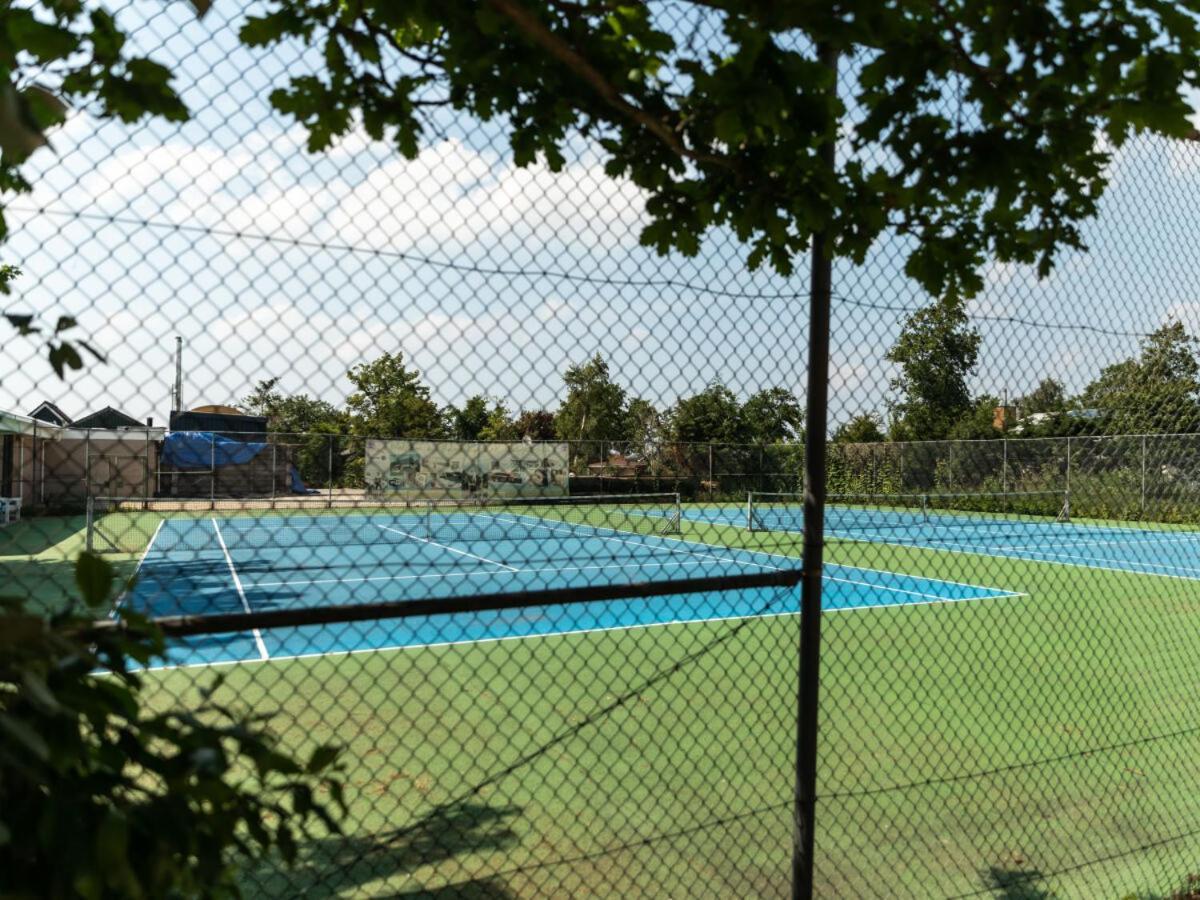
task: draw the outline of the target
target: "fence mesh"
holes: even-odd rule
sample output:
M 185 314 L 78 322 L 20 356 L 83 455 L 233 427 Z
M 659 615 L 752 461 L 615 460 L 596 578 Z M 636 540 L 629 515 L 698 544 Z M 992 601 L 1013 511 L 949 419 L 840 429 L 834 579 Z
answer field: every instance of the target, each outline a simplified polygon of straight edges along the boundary
M 23 168 L 32 190 L 3 198 L 10 231 L 0 258 L 21 268 L 5 311 L 71 319 L 102 356 L 58 378 L 37 339 L 8 334 L 0 390 L 0 568 L 5 582 L 50 611 L 76 595 L 73 560 L 87 546 L 112 560 L 123 580 L 112 607 L 172 619 L 168 651 L 145 675 L 154 709 L 193 709 L 220 674 L 216 698 L 265 716 L 289 752 L 344 745 L 348 807 L 340 834 L 314 830 L 292 866 L 273 856 L 240 865 L 247 896 L 787 896 L 792 880 L 805 437 L 827 423 L 806 423 L 808 277 L 751 269 L 733 229 L 713 229 L 691 255 L 652 249 L 643 193 L 606 173 L 603 150 L 580 138 L 558 163 L 515 164 L 505 124 L 429 104 L 419 154 L 410 160 L 363 128 L 313 151 L 305 128 L 270 105 L 270 91 L 321 66 L 321 52 L 294 39 L 254 50 L 238 41 L 245 11 L 219 3 L 199 22 L 182 5 L 137 3 L 113 8 L 134 47 L 169 66 L 190 116 L 123 123 L 81 108 Z M 1084 227 L 1089 252 L 1068 253 L 1047 280 L 1025 267 L 994 262 L 957 323 L 904 272 L 910 239 L 886 237 L 858 264 L 835 264 L 826 491 L 830 494 L 821 651 L 815 873 L 818 896 L 1166 896 L 1200 863 L 1200 616 L 1200 369 L 1195 238 L 1200 150 L 1142 135 L 1113 153 L 1101 214 Z M 684 44 L 726 46 L 719 13 L 685 14 L 666 2 L 654 8 Z M 920 366 L 964 378 L 921 393 Z

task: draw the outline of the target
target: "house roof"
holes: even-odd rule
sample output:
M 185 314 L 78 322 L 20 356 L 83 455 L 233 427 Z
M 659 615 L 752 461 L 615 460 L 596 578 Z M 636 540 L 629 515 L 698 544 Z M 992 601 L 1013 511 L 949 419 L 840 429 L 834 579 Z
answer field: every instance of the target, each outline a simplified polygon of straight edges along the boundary
M 56 425 L 68 425 L 72 424 L 72 420 L 56 405 L 49 401 L 43 401 L 29 414 L 29 418 Z
M 623 468 L 640 468 L 646 466 L 643 461 L 629 458 L 622 454 L 614 452 L 611 453 L 606 461 L 593 462 L 588 464 L 588 469 Z
M 109 429 L 120 428 L 141 428 L 145 427 L 144 423 L 108 405 L 102 409 L 84 416 L 71 424 L 73 428 Z
M 63 426 L 43 420 L 6 411 L 0 409 L 0 434 L 13 434 L 58 440 L 62 437 L 64 430 Z

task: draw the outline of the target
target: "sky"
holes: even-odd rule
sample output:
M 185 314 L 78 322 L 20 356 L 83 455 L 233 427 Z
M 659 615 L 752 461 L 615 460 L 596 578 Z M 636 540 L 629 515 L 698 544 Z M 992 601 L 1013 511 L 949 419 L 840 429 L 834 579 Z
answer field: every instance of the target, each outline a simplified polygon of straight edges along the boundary
M 220 0 L 199 23 L 184 4 L 134 3 L 121 13 L 139 45 L 170 66 L 193 117 L 188 123 L 122 126 L 77 111 L 27 167 L 34 194 L 5 198 L 12 235 L 0 256 L 25 270 L 4 310 L 73 315 L 108 360 L 59 380 L 36 345 L 7 342 L 0 380 L 0 409 L 26 413 L 47 398 L 74 416 L 107 405 L 163 423 L 167 417 L 175 335 L 184 339 L 184 406 L 238 402 L 259 379 L 279 377 L 281 388 L 342 403 L 350 389 L 347 370 L 384 352 L 402 351 L 442 403 L 460 403 L 474 392 L 504 397 L 512 409 L 555 408 L 563 395 L 563 368 L 600 352 L 628 391 L 663 407 L 718 380 L 743 397 L 763 388 L 780 386 L 804 396 L 808 265 L 801 259 L 792 278 L 746 270 L 744 250 L 728 232 L 712 232 L 697 257 L 659 256 L 637 242 L 646 218 L 638 189 L 606 177 L 595 148 L 574 146 L 564 171 L 513 167 L 500 130 L 452 114 L 439 117 L 415 161 L 356 132 L 319 155 L 306 152 L 304 130 L 271 110 L 265 96 L 289 73 L 314 64 L 310 54 L 294 46 L 255 52 L 238 46 L 233 28 L 241 9 Z M 1175 316 L 1200 335 L 1200 253 L 1192 224 L 1200 218 L 1200 153 L 1191 146 L 1139 138 L 1115 153 L 1101 215 L 1084 229 L 1091 252 L 1067 254 L 1046 281 L 1019 267 L 993 265 L 970 311 L 984 342 L 972 389 L 1013 398 L 1049 376 L 1078 391 L 1106 365 L 1135 353 L 1139 336 Z M 831 409 L 834 422 L 886 407 L 894 371 L 884 358 L 908 312 L 930 300 L 902 271 L 905 243 L 884 238 L 861 267 L 839 262 L 835 276 Z

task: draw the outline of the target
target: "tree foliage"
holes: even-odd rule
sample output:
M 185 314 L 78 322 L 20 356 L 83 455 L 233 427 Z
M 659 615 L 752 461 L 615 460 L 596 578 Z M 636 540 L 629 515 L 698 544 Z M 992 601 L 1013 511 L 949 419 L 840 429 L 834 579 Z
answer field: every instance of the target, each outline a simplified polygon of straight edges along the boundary
M 402 352 L 384 354 L 376 359 L 353 367 L 347 375 L 355 389 L 346 400 L 353 433 L 368 436 L 410 438 L 445 438 L 445 423 L 440 410 L 432 400 L 429 388 L 421 382 L 419 372 L 405 366 Z
M 49 616 L 33 612 L 21 597 L 0 597 L 0 896 L 59 898 L 237 896 L 236 861 L 277 851 L 290 862 L 310 825 L 319 820 L 329 831 L 339 831 L 329 807 L 344 809 L 335 747 L 321 746 L 302 764 L 286 754 L 268 728 L 269 714 L 239 710 L 219 702 L 220 675 L 202 692 L 199 706 L 154 712 L 143 697 L 144 676 L 136 671 L 163 656 L 163 636 L 152 624 L 126 609 L 119 627 L 96 627 L 93 621 L 109 612 L 115 581 L 113 568 L 98 557 L 84 554 L 77 564 L 76 579 L 84 602 Z
M 0 3 L 0 245 L 9 236 L 3 197 L 33 190 L 21 169 L 33 152 L 50 144 L 46 132 L 65 121 L 71 105 L 87 104 L 90 115 L 133 123 L 151 115 L 178 122 L 187 118 L 187 110 L 171 84 L 170 70 L 145 56 L 133 52 L 126 34 L 118 27 L 115 17 L 101 6 L 61 0 L 40 0 L 26 4 Z M 38 325 L 31 315 L 18 311 L 3 315 L 20 337 L 39 336 L 45 344 L 49 361 L 60 378 L 66 369 L 81 369 L 83 364 L 82 350 L 103 362 L 103 354 L 83 339 L 67 339 L 63 333 L 76 327 L 73 317 L 59 316 L 54 326 Z M 0 263 L 0 295 L 7 295 L 19 270 L 13 266 Z M 192 4 L 201 14 L 207 4 L 197 0 Z
M 999 399 L 992 395 L 985 394 L 975 398 L 969 409 L 951 426 L 948 436 L 953 439 L 962 440 L 982 440 L 995 439 L 1002 436 L 1002 432 L 996 428 L 995 412 L 1000 403 Z
M 446 417 L 449 423 L 451 436 L 456 440 L 463 441 L 474 441 L 479 439 L 480 433 L 487 424 L 489 411 L 488 406 L 488 398 L 482 395 L 473 395 L 466 400 L 461 408 L 451 406 L 447 408 Z
M 253 390 L 242 402 L 243 407 L 253 415 L 265 416 L 268 420 L 268 430 L 278 433 L 297 434 L 311 432 L 338 433 L 342 430 L 344 415 L 330 402 L 304 394 L 285 395 L 278 390 L 278 378 L 260 380 Z
M 1108 2 L 989 4 L 966 0 L 882 5 L 872 0 L 828 4 L 675 4 L 676 17 L 656 15 L 649 6 L 586 0 L 485 0 L 474 4 L 381 0 L 350 4 L 287 0 L 247 19 L 240 36 L 255 47 L 296 37 L 323 48 L 321 71 L 292 76 L 270 96 L 275 107 L 307 127 L 310 149 L 319 150 L 359 126 L 414 158 L 427 134 L 426 106 L 449 106 L 504 126 L 519 166 L 541 159 L 556 169 L 564 165 L 566 145 L 582 136 L 599 147 L 609 176 L 628 179 L 646 194 L 649 219 L 641 241 L 658 249 L 696 253 L 706 230 L 726 226 L 751 247 L 747 262 L 789 273 L 817 229 L 829 229 L 836 253 L 859 261 L 886 228 L 913 236 L 906 270 L 935 295 L 979 289 L 979 268 L 988 258 L 1030 263 L 1048 272 L 1060 247 L 1081 247 L 1078 222 L 1095 214 L 1112 151 L 1139 129 L 1180 137 L 1192 133 L 1185 93 L 1200 85 L 1195 4 Z M 819 44 L 857 58 L 842 70 L 838 97 L 831 73 L 814 58 Z M 818 150 L 841 135 L 849 146 L 840 170 L 827 172 Z M 839 128 L 853 109 L 853 128 Z
M 743 442 L 745 435 L 740 406 L 736 397 L 730 389 L 720 383 L 714 383 L 695 395 L 679 399 L 671 412 L 669 428 L 671 439 L 678 442 L 710 442 L 730 444 Z
M 891 406 L 893 438 L 901 439 L 939 439 L 947 437 L 955 424 L 972 410 L 972 401 L 968 378 L 977 361 L 980 342 L 980 334 L 970 325 L 962 300 L 948 295 L 909 315 L 896 342 L 887 354 L 887 359 L 899 366 L 900 372 L 891 384 L 897 395 Z
M 626 390 L 613 380 L 607 362 L 598 354 L 583 363 L 569 366 L 562 375 L 566 386 L 566 396 L 555 418 L 555 427 L 558 437 L 566 440 L 586 442 L 617 441 L 626 439 L 628 433 L 627 400 Z
M 519 440 L 521 436 L 517 429 L 515 420 L 503 401 L 495 401 L 488 413 L 486 421 L 479 434 L 479 440 L 484 441 L 509 442 Z
M 885 441 L 886 437 L 882 429 L 882 422 L 878 415 L 873 413 L 860 413 L 836 428 L 832 436 L 832 442 L 837 443 L 873 443 Z
M 515 428 L 519 436 L 523 439 L 533 441 L 550 441 L 555 439 L 555 418 L 553 413 L 546 410 L 524 410 L 516 417 Z
M 790 392 L 782 388 L 769 388 L 757 392 L 749 397 L 739 410 L 744 440 L 760 444 L 784 443 L 803 439 L 804 413 L 796 397 Z
M 1061 383 L 1052 378 L 1043 378 L 1034 389 L 1016 401 L 1017 408 L 1022 416 L 1043 413 L 1053 413 L 1060 412 L 1066 408 L 1067 399 L 1064 387 Z
M 1144 338 L 1137 356 L 1106 367 L 1096 379 L 1085 388 L 1080 397 L 1080 404 L 1098 409 L 1104 416 L 1111 430 L 1121 433 L 1148 433 L 1191 432 L 1200 430 L 1200 364 L 1197 360 L 1198 341 L 1177 321 L 1172 320 Z

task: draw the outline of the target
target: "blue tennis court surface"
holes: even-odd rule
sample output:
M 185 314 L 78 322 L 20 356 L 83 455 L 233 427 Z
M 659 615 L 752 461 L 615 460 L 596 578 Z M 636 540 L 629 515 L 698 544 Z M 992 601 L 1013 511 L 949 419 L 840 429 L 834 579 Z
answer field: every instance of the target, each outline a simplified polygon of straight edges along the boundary
M 1051 518 L 1000 517 L 982 513 L 935 516 L 930 522 L 897 513 L 873 512 L 852 527 L 838 527 L 836 513 L 826 531 L 827 538 L 897 545 L 926 549 L 1187 579 L 1200 579 L 1200 531 L 1142 528 L 1087 522 L 1055 521 Z M 747 529 L 748 517 L 745 507 L 685 508 L 684 519 Z M 776 522 L 772 533 L 800 533 L 801 524 L 797 513 L 792 515 L 793 522 Z
M 163 521 L 139 565 L 138 581 L 122 602 L 155 616 L 279 609 L 670 580 L 799 568 L 799 559 L 693 542 L 675 538 L 505 516 L 511 538 L 464 534 L 460 539 L 421 537 L 418 518 L 391 515 L 326 518 L 307 529 L 261 517 L 219 517 Z M 541 636 L 552 634 L 645 627 L 663 624 L 795 614 L 799 598 L 795 589 L 767 588 L 596 602 L 326 626 L 308 626 L 180 640 L 169 652 L 170 664 L 190 665 Z M 827 566 L 824 606 L 829 610 L 1010 597 L 1015 594 L 997 589 L 869 569 Z

